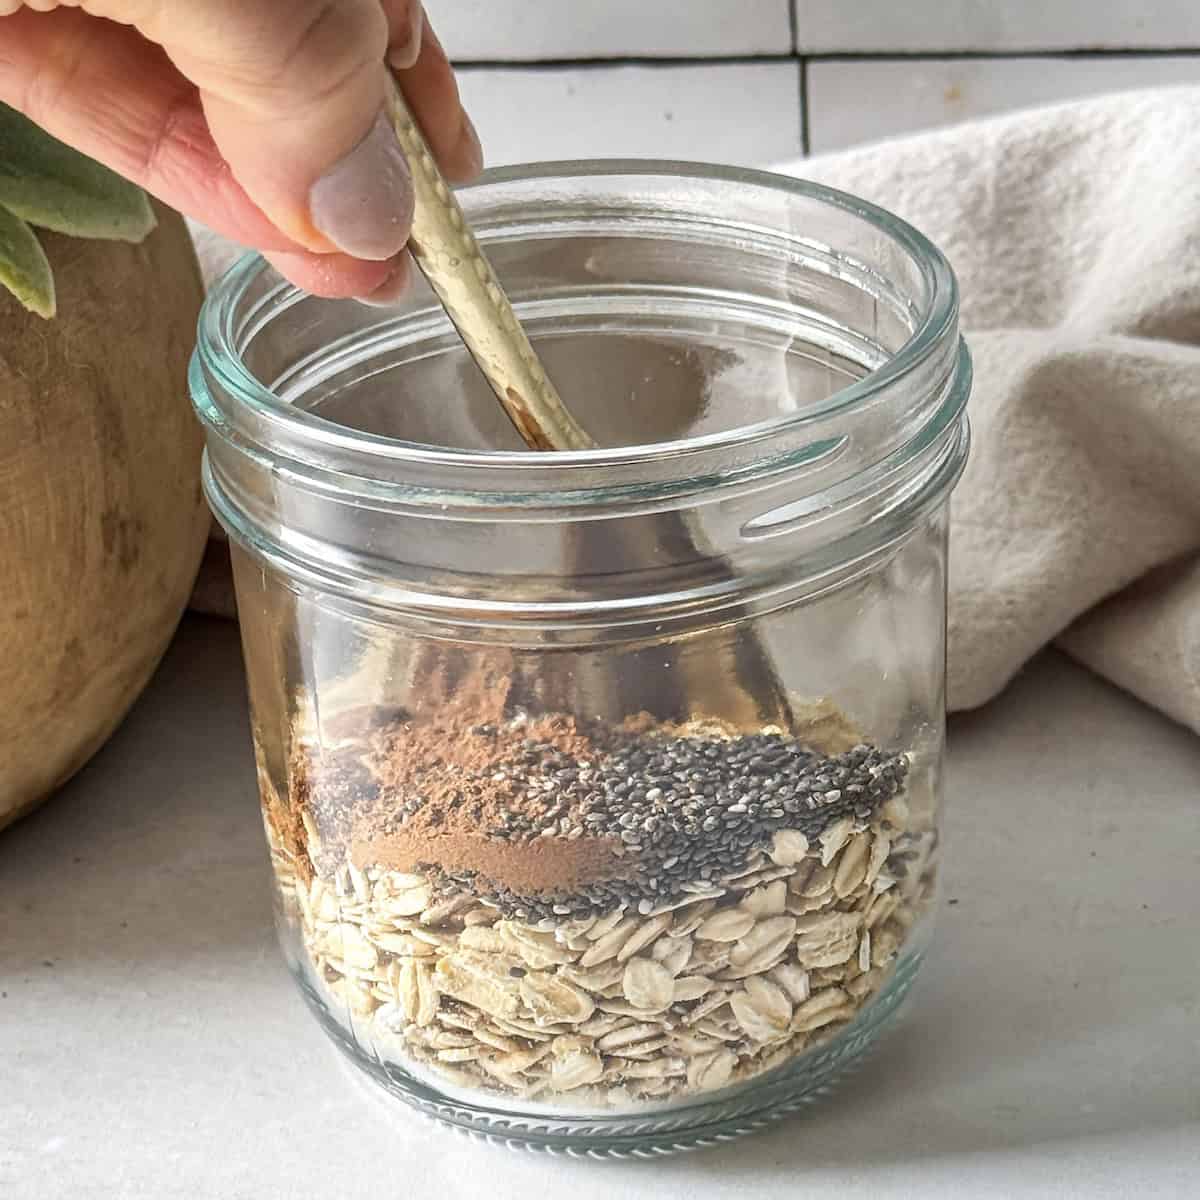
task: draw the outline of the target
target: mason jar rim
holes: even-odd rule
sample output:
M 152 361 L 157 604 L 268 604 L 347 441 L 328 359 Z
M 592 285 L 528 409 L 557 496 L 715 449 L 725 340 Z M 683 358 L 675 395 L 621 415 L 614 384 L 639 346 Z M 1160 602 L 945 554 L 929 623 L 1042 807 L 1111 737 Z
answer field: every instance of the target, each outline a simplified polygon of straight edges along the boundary
M 958 292 L 954 273 L 942 252 L 915 227 L 881 207 L 828 186 L 764 170 L 682 161 L 646 159 L 594 159 L 549 161 L 489 169 L 461 192 L 507 183 L 609 177 L 647 177 L 693 179 L 716 183 L 746 184 L 826 204 L 874 226 L 904 250 L 925 284 L 925 303 L 916 308 L 916 327 L 901 347 L 876 368 L 803 411 L 714 432 L 671 441 L 548 453 L 538 450 L 464 450 L 418 443 L 339 425 L 281 399 L 255 377 L 236 348 L 233 325 L 239 302 L 267 263 L 256 253 L 244 255 L 210 290 L 200 315 L 194 367 L 202 367 L 236 404 L 278 431 L 284 444 L 311 444 L 319 457 L 310 464 L 320 469 L 320 448 L 369 461 L 453 470 L 473 467 L 491 470 L 583 473 L 587 469 L 660 463 L 665 459 L 685 459 L 764 442 L 864 404 L 912 372 L 942 347 L 958 319 Z M 193 389 L 208 393 L 201 371 L 192 370 Z

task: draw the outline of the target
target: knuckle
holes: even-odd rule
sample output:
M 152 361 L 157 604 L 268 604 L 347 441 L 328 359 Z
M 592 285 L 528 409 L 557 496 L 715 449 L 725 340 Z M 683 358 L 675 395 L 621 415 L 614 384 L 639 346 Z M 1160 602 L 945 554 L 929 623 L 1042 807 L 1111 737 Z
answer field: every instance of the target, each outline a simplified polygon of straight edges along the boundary
M 36 124 L 47 126 L 62 106 L 62 97 L 69 92 L 73 81 L 86 61 L 91 31 L 86 23 L 81 23 L 73 29 L 66 28 L 53 45 L 53 52 L 39 58 L 29 76 L 17 107 Z
M 377 0 L 314 0 L 295 7 L 294 29 L 289 39 L 274 56 L 274 65 L 250 81 L 257 89 L 270 95 L 284 93 L 300 105 L 319 103 L 338 92 L 359 73 L 381 63 L 386 52 L 388 33 L 386 20 Z

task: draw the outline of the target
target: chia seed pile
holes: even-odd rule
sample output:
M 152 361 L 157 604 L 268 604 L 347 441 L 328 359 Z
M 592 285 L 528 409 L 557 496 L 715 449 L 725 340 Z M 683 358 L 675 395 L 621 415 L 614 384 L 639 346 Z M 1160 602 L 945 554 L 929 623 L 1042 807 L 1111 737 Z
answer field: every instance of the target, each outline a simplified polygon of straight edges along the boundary
M 630 873 L 619 879 L 591 884 L 573 893 L 522 894 L 484 879 L 476 871 L 446 872 L 429 863 L 444 890 L 471 889 L 506 915 L 528 920 L 599 915 L 625 904 L 645 915 L 684 896 L 692 885 L 738 873 L 755 851 L 766 849 L 779 829 L 799 830 L 812 843 L 836 820 L 849 815 L 865 823 L 902 787 L 908 772 L 908 758 L 862 744 L 834 757 L 823 756 L 783 733 L 763 733 L 731 738 L 649 735 L 615 738 L 615 744 L 589 762 L 572 761 L 550 744 L 532 739 L 523 741 L 519 763 L 507 773 L 516 786 L 548 796 L 546 810 L 536 819 L 510 813 L 486 833 L 498 839 L 521 842 L 541 837 L 575 839 L 586 836 L 618 838 Z M 494 725 L 474 728 L 477 737 L 497 737 Z

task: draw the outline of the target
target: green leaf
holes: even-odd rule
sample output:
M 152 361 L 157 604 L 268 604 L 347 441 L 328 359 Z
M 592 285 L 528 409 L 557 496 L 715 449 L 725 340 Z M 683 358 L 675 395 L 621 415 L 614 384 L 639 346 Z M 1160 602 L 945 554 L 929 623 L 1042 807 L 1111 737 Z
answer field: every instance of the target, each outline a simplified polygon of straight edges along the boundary
M 0 282 L 28 309 L 45 318 L 52 318 L 56 312 L 55 290 L 50 265 L 36 236 L 28 224 L 5 209 L 0 208 Z
M 0 103 L 0 204 L 32 225 L 81 238 L 108 239 L 139 242 L 155 227 L 155 217 L 144 192 L 107 168 L 51 137 L 18 111 Z

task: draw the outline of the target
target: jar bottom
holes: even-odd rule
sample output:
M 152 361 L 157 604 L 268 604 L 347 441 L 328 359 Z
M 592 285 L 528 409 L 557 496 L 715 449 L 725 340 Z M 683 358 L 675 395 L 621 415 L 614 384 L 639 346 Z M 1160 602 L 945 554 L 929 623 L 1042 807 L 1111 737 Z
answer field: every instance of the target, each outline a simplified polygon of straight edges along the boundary
M 826 1041 L 753 1078 L 709 1095 L 702 1102 L 668 1103 L 656 1112 L 644 1103 L 629 1112 L 616 1115 L 547 1115 L 509 1110 L 454 1095 L 451 1087 L 418 1078 L 411 1069 L 372 1057 L 326 1004 L 296 960 L 290 963 L 300 991 L 325 1032 L 367 1080 L 387 1096 L 447 1126 L 482 1140 L 512 1148 L 590 1158 L 652 1158 L 712 1146 L 754 1133 L 818 1101 L 854 1070 L 903 1014 L 929 940 L 929 919 L 924 930 L 915 930 L 894 964 L 890 977 L 851 1022 Z

